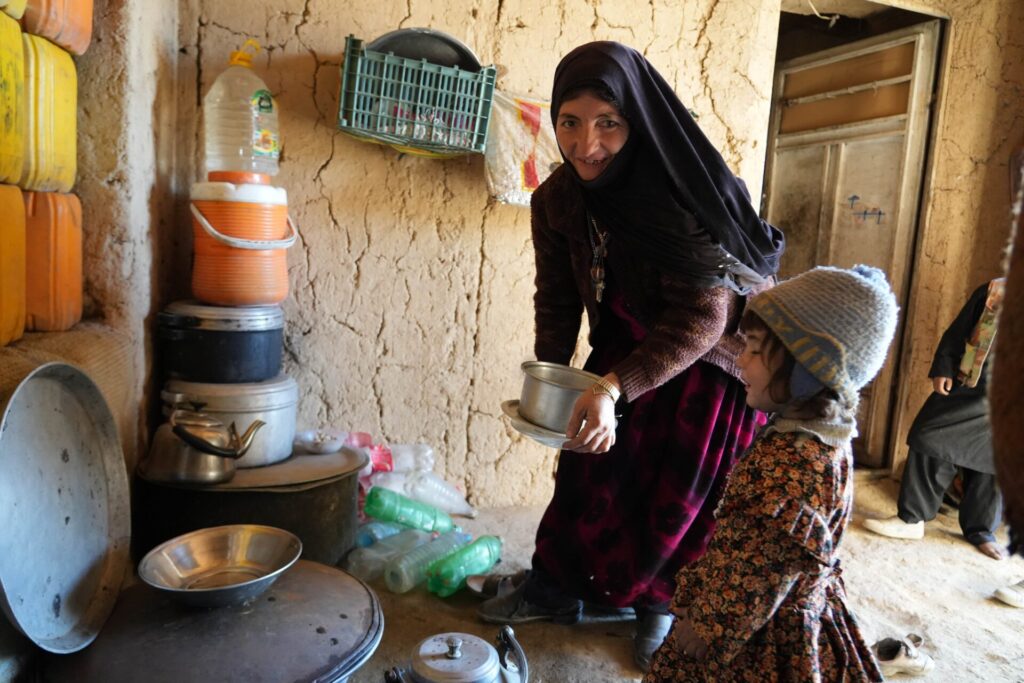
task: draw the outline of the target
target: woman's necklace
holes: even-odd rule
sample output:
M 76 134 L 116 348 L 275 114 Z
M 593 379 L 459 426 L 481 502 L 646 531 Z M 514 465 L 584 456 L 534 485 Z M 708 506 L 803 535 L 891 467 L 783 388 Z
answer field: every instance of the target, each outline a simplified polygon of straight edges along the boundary
M 607 254 L 607 245 L 610 237 L 608 233 L 600 231 L 594 218 L 588 214 L 590 222 L 588 234 L 593 257 L 590 273 L 596 300 L 600 304 L 605 286 L 605 275 L 604 260 Z

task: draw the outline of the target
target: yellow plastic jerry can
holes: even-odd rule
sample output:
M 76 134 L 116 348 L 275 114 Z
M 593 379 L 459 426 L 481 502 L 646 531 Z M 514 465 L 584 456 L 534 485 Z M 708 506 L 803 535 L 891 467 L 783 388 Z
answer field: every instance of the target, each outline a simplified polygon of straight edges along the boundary
M 76 178 L 77 148 L 77 76 L 74 64 L 69 53 L 45 39 L 27 33 L 23 35 L 25 58 L 25 85 L 26 117 L 25 160 L 20 185 L 24 190 L 69 192 Z
M 21 178 L 25 149 L 26 104 L 25 99 L 25 72 L 22 33 L 17 21 L 4 14 L 0 14 L 0 113 L 0 183 L 17 184 Z
M 26 9 L 27 0 L 0 0 L 0 9 L 16 20 L 21 19 Z
M 26 228 L 25 209 L 21 191 L 17 187 L 10 185 L 0 185 L 0 256 L 0 347 L 22 337 L 26 322 Z

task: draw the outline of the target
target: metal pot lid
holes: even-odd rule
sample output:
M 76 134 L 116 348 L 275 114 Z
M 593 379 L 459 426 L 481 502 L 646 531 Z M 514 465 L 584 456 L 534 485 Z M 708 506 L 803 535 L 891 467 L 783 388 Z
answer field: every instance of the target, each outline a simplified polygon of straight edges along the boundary
M 73 653 L 91 644 L 111 613 L 127 568 L 130 534 L 128 485 L 124 459 L 114 419 L 100 390 L 83 371 L 63 363 L 37 364 L 6 359 L 0 370 L 0 529 L 0 605 L 10 622 L 42 649 L 59 654 Z
M 496 649 L 485 640 L 470 634 L 454 632 L 434 635 L 420 642 L 413 657 L 412 668 L 415 675 L 418 679 L 435 683 L 492 683 L 497 680 L 500 668 L 499 658 Z
M 262 331 L 284 329 L 284 313 L 279 305 L 224 307 L 205 305 L 193 300 L 185 300 L 172 303 L 158 314 L 158 324 L 164 327 L 236 332 Z
M 161 396 L 165 404 L 165 412 L 175 404 L 202 403 L 202 413 L 255 412 L 265 410 L 270 410 L 292 406 L 298 402 L 298 386 L 294 379 L 283 373 L 273 379 L 262 382 L 227 384 L 192 382 L 174 379 L 168 381 Z
M 305 484 L 322 483 L 358 473 L 369 461 L 369 456 L 361 449 L 345 447 L 336 453 L 317 455 L 295 455 L 269 466 L 239 469 L 231 480 L 209 487 L 210 490 L 257 490 L 270 491 L 281 488 L 294 487 Z
M 366 45 L 366 49 L 378 52 L 391 53 L 397 56 L 416 60 L 423 59 L 433 64 L 450 67 L 457 67 L 468 72 L 478 72 L 482 69 L 479 60 L 469 47 L 451 35 L 430 28 L 407 28 L 389 32 L 375 39 Z

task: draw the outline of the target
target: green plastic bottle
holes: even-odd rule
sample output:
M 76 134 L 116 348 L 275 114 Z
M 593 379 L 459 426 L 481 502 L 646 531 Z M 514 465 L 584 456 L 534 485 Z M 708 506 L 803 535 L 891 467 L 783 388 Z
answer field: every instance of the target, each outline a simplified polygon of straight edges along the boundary
M 440 560 L 428 569 L 428 579 L 427 586 L 429 591 L 441 597 L 449 597 L 465 585 L 467 576 L 485 573 L 491 569 L 500 557 L 502 544 L 500 538 L 490 535 L 485 535 L 450 555 Z
M 451 517 L 446 513 L 432 506 L 411 499 L 383 487 L 372 487 L 366 497 L 364 511 L 366 515 L 382 521 L 394 522 L 425 531 L 436 531 L 443 534 L 454 527 Z

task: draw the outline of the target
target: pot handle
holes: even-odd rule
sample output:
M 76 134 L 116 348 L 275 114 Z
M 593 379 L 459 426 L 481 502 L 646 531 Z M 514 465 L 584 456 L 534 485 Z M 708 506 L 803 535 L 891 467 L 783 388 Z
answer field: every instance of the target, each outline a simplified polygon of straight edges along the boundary
M 199 223 L 207 234 L 214 239 L 234 248 L 252 250 L 263 250 L 288 248 L 292 246 L 298 237 L 298 231 L 289 214 L 287 221 L 290 231 L 288 236 L 280 240 L 253 240 L 238 238 L 222 234 L 209 223 L 194 203 L 190 203 L 191 214 Z
M 503 668 L 508 668 L 508 654 L 510 650 L 514 653 L 516 664 L 519 670 L 521 678 L 520 683 L 528 683 L 529 677 L 528 663 L 524 652 L 516 639 L 513 630 L 507 625 L 502 627 L 497 637 L 499 660 Z

